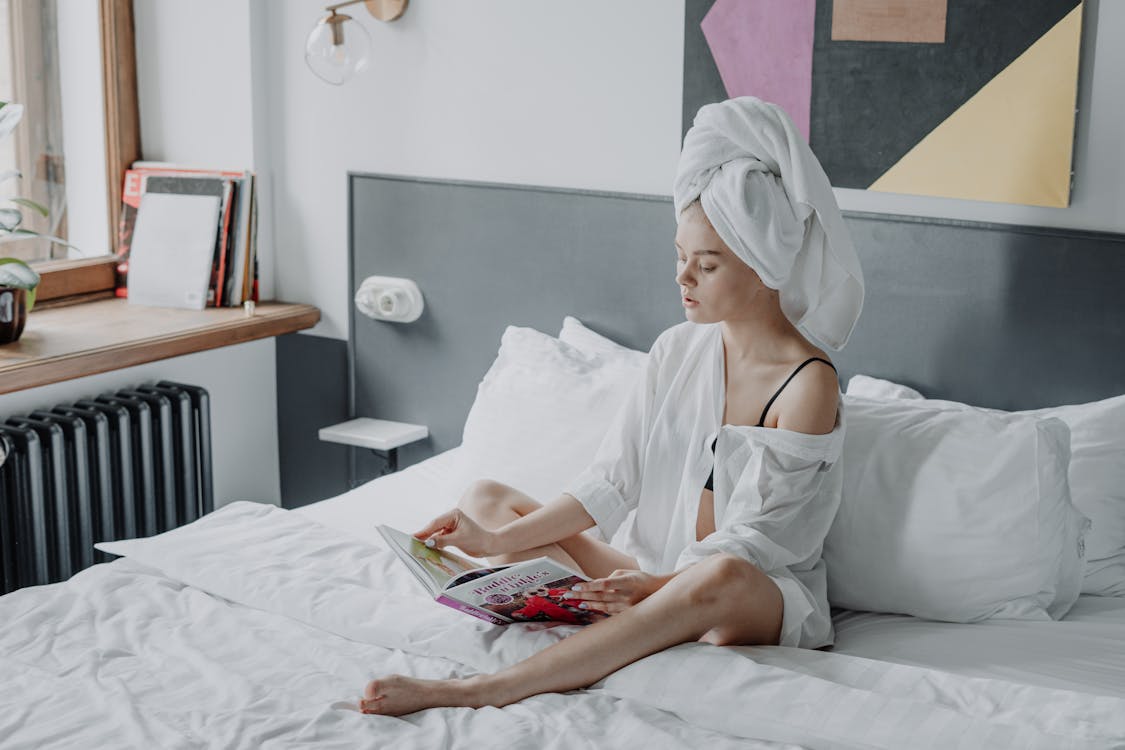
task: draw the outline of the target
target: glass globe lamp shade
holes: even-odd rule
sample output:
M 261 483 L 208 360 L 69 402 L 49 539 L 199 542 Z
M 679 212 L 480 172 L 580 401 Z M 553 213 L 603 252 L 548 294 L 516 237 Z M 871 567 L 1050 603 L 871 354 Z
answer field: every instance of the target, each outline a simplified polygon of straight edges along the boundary
M 365 29 L 358 23 L 348 23 L 352 17 L 334 12 L 329 16 L 319 21 L 306 39 L 305 59 L 310 70 L 321 79 L 333 85 L 341 85 L 367 66 L 370 53 L 370 38 Z

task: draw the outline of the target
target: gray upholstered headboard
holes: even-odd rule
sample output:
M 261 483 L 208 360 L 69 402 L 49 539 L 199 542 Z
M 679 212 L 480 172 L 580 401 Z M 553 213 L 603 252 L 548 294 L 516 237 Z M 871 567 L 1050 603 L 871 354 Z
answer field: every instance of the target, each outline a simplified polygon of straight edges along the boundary
M 415 279 L 425 296 L 426 312 L 412 325 L 373 321 L 352 311 L 349 349 L 352 414 L 428 424 L 432 438 L 403 450 L 403 465 L 456 446 L 479 380 L 495 356 L 504 326 L 517 323 L 556 335 L 564 315 L 573 314 L 594 329 L 632 347 L 646 349 L 661 330 L 684 319 L 674 283 L 674 220 L 670 198 L 660 197 L 356 174 L 350 175 L 351 294 L 368 274 Z M 1088 401 L 1125 392 L 1125 236 L 852 213 L 846 217 L 865 270 L 867 293 L 864 313 L 846 350 L 835 355 L 843 380 L 860 372 L 905 382 L 932 396 L 1009 409 Z M 372 475 L 362 456 L 359 475 Z

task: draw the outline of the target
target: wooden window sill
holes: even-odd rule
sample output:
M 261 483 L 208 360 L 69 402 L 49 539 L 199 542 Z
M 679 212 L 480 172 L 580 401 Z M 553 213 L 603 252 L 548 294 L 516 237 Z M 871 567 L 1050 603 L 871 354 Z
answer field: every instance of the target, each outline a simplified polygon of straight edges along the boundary
M 259 303 L 253 316 L 248 318 L 241 308 L 209 308 L 201 311 L 128 305 L 128 300 L 113 298 L 31 312 L 20 341 L 0 346 L 0 393 L 7 393 L 196 352 L 284 334 L 312 327 L 320 318 L 319 310 L 311 305 L 270 302 Z

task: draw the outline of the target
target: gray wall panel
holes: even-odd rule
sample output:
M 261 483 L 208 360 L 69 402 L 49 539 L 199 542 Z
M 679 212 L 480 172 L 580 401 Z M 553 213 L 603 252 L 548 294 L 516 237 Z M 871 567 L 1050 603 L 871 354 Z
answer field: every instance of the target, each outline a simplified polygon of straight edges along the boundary
M 1093 400 L 1125 393 L 1125 236 L 1120 235 L 853 214 L 847 220 L 862 260 L 867 283 L 866 307 L 850 343 L 836 358 L 845 374 L 864 372 L 906 382 L 933 396 L 1007 409 L 1032 408 Z
M 347 420 L 347 342 L 336 339 L 300 334 L 290 334 L 278 337 L 276 345 L 278 436 L 281 502 L 284 508 L 295 508 L 342 493 L 348 489 L 348 447 L 320 441 L 317 436 L 319 428 Z
M 352 175 L 351 208 L 353 246 L 352 293 L 367 275 L 402 276 L 418 282 L 427 306 L 421 319 L 409 325 L 374 321 L 352 311 L 355 415 L 427 424 L 432 438 L 401 451 L 402 466 L 458 445 L 477 384 L 496 355 L 503 330 L 509 324 L 529 326 L 556 335 L 565 314 L 576 314 L 596 329 L 637 347 L 647 348 L 660 331 L 683 318 L 674 281 L 674 223 L 670 201 L 664 198 L 462 183 L 438 182 Z M 374 463 L 360 456 L 360 479 L 374 475 Z
M 432 438 L 404 452 L 403 465 L 457 445 L 478 382 L 495 356 L 505 325 L 527 325 L 555 335 L 565 314 L 574 314 L 595 329 L 635 348 L 647 348 L 661 330 L 683 319 L 674 282 L 673 215 L 669 198 L 420 180 L 374 175 L 351 175 L 352 293 L 367 274 L 414 278 L 426 297 L 426 313 L 413 325 L 377 322 L 352 313 L 354 414 L 428 424 Z M 865 309 L 848 348 L 835 356 L 844 379 L 857 371 L 907 382 L 930 395 L 1003 408 L 1029 408 L 1102 398 L 1125 392 L 1125 236 L 859 214 L 846 216 L 868 279 Z M 361 457 L 359 480 L 374 475 L 375 465 Z

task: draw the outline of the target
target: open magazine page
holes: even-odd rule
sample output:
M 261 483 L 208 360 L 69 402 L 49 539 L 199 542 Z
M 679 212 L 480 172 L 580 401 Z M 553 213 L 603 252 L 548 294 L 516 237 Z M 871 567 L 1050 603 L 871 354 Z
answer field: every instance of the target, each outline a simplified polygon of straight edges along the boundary
M 607 616 L 601 612 L 577 607 L 580 602 L 564 598 L 572 586 L 587 579 L 550 558 L 542 558 L 513 564 L 480 576 L 468 575 L 445 584 L 445 596 L 475 609 L 491 613 L 505 621 L 546 621 L 585 625 Z
M 379 525 L 377 529 L 387 541 L 389 546 L 432 594 L 436 597 L 450 581 L 472 571 L 479 570 L 479 565 L 447 550 L 432 549 L 412 536 L 384 525 Z M 487 568 L 486 573 L 494 570 Z

